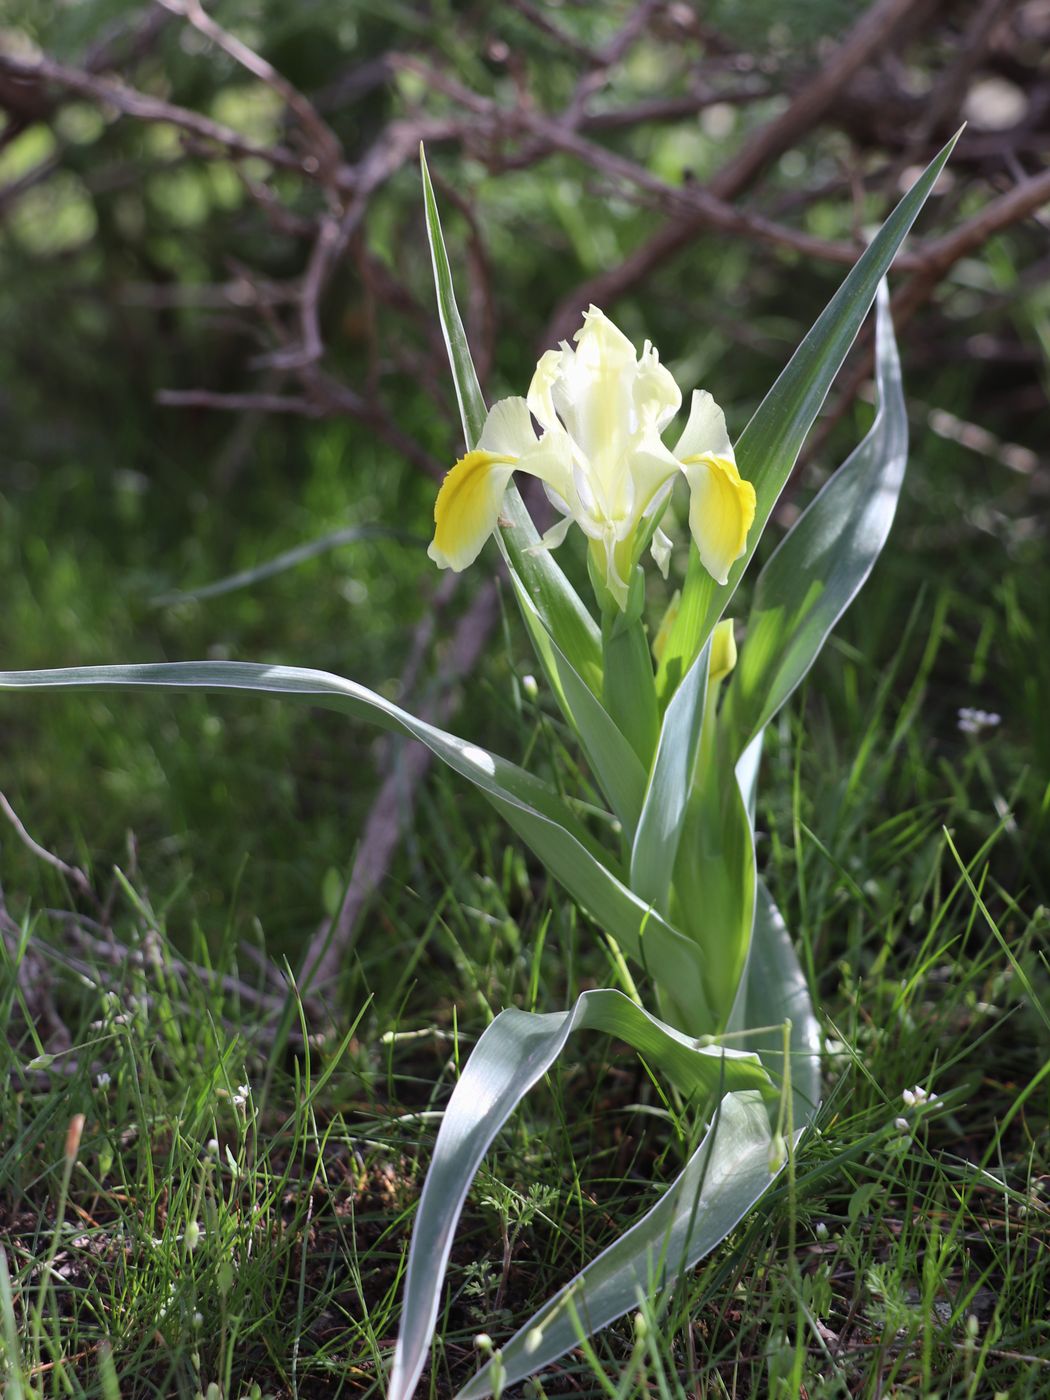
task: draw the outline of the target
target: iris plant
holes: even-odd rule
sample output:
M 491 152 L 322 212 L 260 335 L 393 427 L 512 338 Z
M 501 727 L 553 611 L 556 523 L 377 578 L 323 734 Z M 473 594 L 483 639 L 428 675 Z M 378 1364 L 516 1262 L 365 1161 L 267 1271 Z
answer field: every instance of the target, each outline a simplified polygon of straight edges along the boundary
M 676 1180 L 632 1228 L 579 1273 L 487 1361 L 459 1394 L 467 1400 L 526 1377 L 669 1282 L 715 1246 L 764 1193 L 816 1111 L 820 1092 L 818 1023 L 788 931 L 755 866 L 754 809 L 763 731 L 811 667 L 832 628 L 867 577 L 889 533 L 904 472 L 908 429 L 883 277 L 950 154 L 951 144 L 929 166 L 873 239 L 734 444 L 712 395 L 695 392 L 681 433 L 670 432 L 681 405 L 680 390 L 648 342 L 641 351 L 593 306 L 574 340 L 541 356 L 526 394 L 485 407 L 456 304 L 434 196 L 424 162 L 424 193 L 438 301 L 467 447 L 440 486 L 430 555 L 440 567 L 465 570 L 494 536 L 551 696 L 576 738 L 607 813 L 596 823 L 547 782 L 467 739 L 444 732 L 353 681 L 313 669 L 216 661 L 0 673 L 0 690 L 160 687 L 272 692 L 341 711 L 419 740 L 484 795 L 615 949 L 623 989 L 585 991 L 568 1010 L 534 1014 L 507 1007 L 482 1034 L 447 1103 L 417 1210 L 405 1279 L 402 1323 L 388 1386 L 392 1400 L 408 1400 L 427 1362 L 453 1235 L 472 1178 L 503 1123 L 580 1030 L 606 1031 L 642 1054 L 704 1131 Z M 866 437 L 782 539 L 754 580 L 739 651 L 727 609 L 830 385 L 876 297 L 876 416 Z M 682 590 L 660 621 L 647 616 L 645 552 L 666 575 L 672 544 L 665 527 L 678 481 L 688 494 L 689 554 Z M 577 524 L 585 537 L 594 609 L 571 586 L 553 554 Z M 541 539 L 512 481 L 515 473 L 539 479 L 559 519 Z

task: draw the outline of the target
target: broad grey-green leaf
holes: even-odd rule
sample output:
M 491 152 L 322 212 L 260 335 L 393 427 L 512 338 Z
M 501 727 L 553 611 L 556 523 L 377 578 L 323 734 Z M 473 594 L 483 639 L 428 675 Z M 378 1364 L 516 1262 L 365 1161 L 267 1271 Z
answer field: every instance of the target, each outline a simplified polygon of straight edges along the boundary
M 708 577 L 702 587 L 706 623 L 700 638 L 711 632 L 738 585 L 811 426 L 899 248 L 923 206 L 954 147 L 957 135 L 942 149 L 889 216 L 792 357 L 736 442 L 737 462 L 742 476 L 753 483 L 757 497 L 756 515 L 745 554 L 732 566 L 727 584 L 721 587 Z
M 602 661 L 598 627 L 547 548 L 539 547 L 539 536 L 513 481 L 508 485 L 500 513 L 508 523 L 496 531 L 497 541 L 509 565 L 518 574 L 548 629 L 592 690 L 600 694 Z M 440 319 L 455 386 L 467 447 L 474 447 L 482 431 L 487 413 L 456 299 L 436 202 L 424 153 L 420 148 L 426 219 Z
M 646 774 L 640 760 L 599 699 L 589 687 L 550 634 L 523 583 L 512 568 L 510 578 L 533 646 L 565 718 L 578 735 L 597 782 L 620 823 L 628 841 L 633 837 L 646 791 Z
M 885 281 L 879 289 L 876 343 L 877 414 L 868 435 L 827 483 L 778 546 L 759 574 L 743 647 L 726 698 L 726 718 L 740 750 L 771 720 L 811 668 L 832 629 L 867 579 L 887 539 L 895 514 L 907 459 L 908 429 L 898 353 L 892 326 Z
M 821 1082 L 820 1067 L 821 1033 L 806 980 L 784 921 L 766 886 L 759 880 L 750 953 L 730 1025 L 734 1032 L 781 1026 L 788 1019 L 791 1023 L 789 1046 L 794 1128 L 799 1129 L 811 1122 L 820 1100 Z M 779 1030 L 762 1030 L 757 1034 L 741 1037 L 741 1043 L 757 1050 L 774 1080 L 780 1085 L 784 1079 L 783 1036 Z
M 24 672 L 0 672 L 0 690 L 160 688 L 271 693 L 342 711 L 420 740 L 455 771 L 477 786 L 568 892 L 652 976 L 667 987 L 682 1028 L 699 1035 L 715 1029 L 706 998 L 702 970 L 703 955 L 696 945 L 637 897 L 615 874 L 608 857 L 554 790 L 522 768 L 478 746 L 432 726 L 357 683 L 330 673 L 309 669 L 219 661 L 107 666 Z
M 768 1115 L 760 1093 L 726 1093 L 713 1124 L 681 1174 L 648 1213 L 582 1271 L 522 1327 L 500 1351 L 506 1385 L 512 1385 L 559 1358 L 585 1338 L 637 1306 L 638 1299 L 663 1288 L 709 1253 L 740 1221 L 774 1180 L 781 1163 L 771 1163 L 772 1138 Z M 460 1391 L 456 1400 L 481 1400 L 492 1393 L 492 1363 L 488 1362 Z
M 752 832 L 754 831 L 757 799 L 757 787 L 764 737 L 764 729 L 750 742 L 736 762 L 735 775 L 747 813 Z
M 646 1012 L 617 991 L 602 990 L 583 993 L 569 1012 L 534 1014 L 508 1008 L 484 1032 L 466 1064 L 445 1111 L 416 1214 L 405 1283 L 403 1321 L 389 1383 L 388 1400 L 409 1400 L 425 1365 L 454 1233 L 471 1182 L 493 1139 L 524 1096 L 557 1059 L 574 1030 L 589 1029 L 616 1035 L 662 1069 L 688 1098 L 701 1099 L 727 1089 L 745 1090 L 757 1102 L 763 1122 L 762 1093 L 769 1093 L 769 1082 L 755 1055 L 714 1047 L 698 1048 L 690 1039 Z
M 723 1026 L 732 1009 L 748 954 L 754 915 L 756 870 L 752 820 L 726 745 L 718 744 L 700 756 L 697 779 L 689 798 L 675 863 L 671 915 L 676 925 L 697 943 L 704 957 L 704 981 L 717 1026 Z
M 631 851 L 629 884 L 640 897 L 666 912 L 670 886 L 693 780 L 706 707 L 710 654 L 710 640 L 690 667 L 665 709 L 641 815 Z

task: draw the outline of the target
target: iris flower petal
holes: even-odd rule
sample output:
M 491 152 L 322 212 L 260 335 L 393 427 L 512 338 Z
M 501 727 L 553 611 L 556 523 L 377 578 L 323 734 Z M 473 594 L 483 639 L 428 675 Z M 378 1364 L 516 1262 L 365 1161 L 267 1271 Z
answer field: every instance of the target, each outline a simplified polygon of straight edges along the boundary
M 754 520 L 757 496 L 751 483 L 742 479 L 733 458 L 708 454 L 686 458 L 681 464 L 690 488 L 689 525 L 703 564 L 718 584 L 725 585 L 731 565 L 745 552 L 747 535 Z
M 459 459 L 443 480 L 434 507 L 435 534 L 427 553 L 438 566 L 461 572 L 476 560 L 489 535 L 497 528 L 502 502 L 512 473 L 517 470 L 539 477 L 560 497 L 572 488 L 567 444 L 563 431 L 547 433 L 537 442 L 527 401 L 519 397 L 500 401 L 491 408 L 476 448 Z
M 429 556 L 439 567 L 461 572 L 475 561 L 488 538 L 496 528 L 504 495 L 517 460 L 476 448 L 460 458 L 446 475 L 436 498 L 434 511 L 435 533 L 428 550 Z
M 691 400 L 689 417 L 675 450 L 676 456 L 683 461 L 695 457 L 710 455 L 733 460 L 734 455 L 726 427 L 724 414 L 708 391 L 694 389 Z
M 487 536 L 497 528 L 502 500 L 514 470 L 538 477 L 562 517 L 536 547 L 554 548 L 574 522 L 590 540 L 591 560 L 619 607 L 626 607 L 631 576 L 647 544 L 665 577 L 671 544 L 659 527 L 675 479 L 683 472 L 691 490 L 689 525 L 705 567 L 719 583 L 725 583 L 732 563 L 743 553 L 756 508 L 754 489 L 739 476 L 723 413 L 707 391 L 693 391 L 688 421 L 674 452 L 664 445 L 661 435 L 681 406 L 681 392 L 649 341 L 638 355 L 631 341 L 596 307 L 590 306 L 573 341 L 542 355 L 525 398 L 509 398 L 493 406 L 476 447 L 459 460 L 444 480 L 435 505 L 435 534 L 429 553 L 440 566 L 462 571 L 478 556 Z

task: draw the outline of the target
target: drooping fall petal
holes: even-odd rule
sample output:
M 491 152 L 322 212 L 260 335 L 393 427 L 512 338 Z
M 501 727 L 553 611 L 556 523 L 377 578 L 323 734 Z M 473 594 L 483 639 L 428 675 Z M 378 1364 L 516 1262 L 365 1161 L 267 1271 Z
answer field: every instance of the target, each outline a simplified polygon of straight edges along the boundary
M 753 485 L 741 478 L 726 427 L 724 414 L 707 391 L 693 391 L 689 418 L 675 451 L 690 488 L 689 525 L 704 566 L 719 584 L 725 584 L 732 564 L 745 551 L 747 534 L 754 520 L 756 501 Z
M 681 464 L 690 488 L 689 525 L 703 564 L 718 584 L 725 585 L 732 564 L 745 552 L 747 536 L 755 516 L 756 498 L 753 486 L 742 479 L 734 461 L 730 458 L 707 455 L 687 459 Z
M 548 433 L 538 442 L 525 399 L 518 397 L 499 401 L 490 411 L 476 447 L 458 460 L 444 478 L 434 505 L 435 535 L 427 553 L 438 566 L 460 572 L 474 562 L 488 538 L 497 527 L 502 501 L 512 474 L 516 469 L 541 478 L 555 493 L 564 492 L 570 479 L 567 455 L 560 440 Z
M 517 460 L 476 448 L 460 458 L 446 475 L 436 498 L 434 511 L 435 533 L 428 550 L 429 557 L 440 567 L 460 572 L 473 563 L 496 526 L 506 488 Z

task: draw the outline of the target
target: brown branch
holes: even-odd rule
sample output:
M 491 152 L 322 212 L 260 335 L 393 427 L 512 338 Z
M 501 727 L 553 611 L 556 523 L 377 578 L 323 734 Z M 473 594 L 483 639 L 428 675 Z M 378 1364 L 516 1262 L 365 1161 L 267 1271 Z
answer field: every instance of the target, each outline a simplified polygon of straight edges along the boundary
M 289 414 L 312 418 L 329 417 L 332 411 L 302 396 L 267 393 L 222 393 L 201 388 L 184 390 L 164 389 L 157 391 L 153 399 L 159 406 L 188 409 L 204 409 L 225 412 L 260 412 L 270 414 Z
M 619 264 L 587 280 L 561 301 L 552 314 L 542 340 L 544 344 L 557 343 L 577 324 L 581 310 L 590 302 L 608 306 L 690 244 L 702 229 L 719 226 L 712 219 L 715 203 L 725 207 L 755 180 L 761 171 L 819 122 L 858 71 L 887 43 L 895 28 L 913 7 L 912 0 L 878 0 L 858 21 L 829 60 L 784 112 L 754 134 L 741 151 L 709 181 L 705 201 L 680 206 L 676 216 Z M 817 256 L 827 256 L 827 249 L 799 248 L 789 231 L 778 225 L 765 225 L 763 231 L 769 241 Z M 725 231 L 749 235 L 758 233 L 750 219 L 737 214 L 737 228 L 721 224 Z M 849 247 L 844 261 L 853 261 L 859 250 Z
M 660 243 L 664 256 L 685 237 L 688 242 L 701 227 L 747 238 L 841 265 L 851 265 L 863 250 L 863 245 L 824 239 L 736 208 L 699 185 L 671 186 L 644 167 L 584 137 L 562 122 L 520 107 L 510 111 L 472 93 L 452 79 L 412 56 L 396 55 L 391 60 L 395 66 L 417 74 L 458 101 L 495 131 L 524 131 L 540 139 L 529 151 L 529 163 L 559 151 L 576 156 L 592 170 L 645 192 L 657 207 L 688 217 L 678 229 L 662 231 L 668 238 Z M 590 289 L 605 285 L 620 269 L 616 269 L 578 287 L 554 314 L 543 343 L 554 343 L 563 337 L 566 326 L 575 326 L 579 308 L 590 300 L 602 300 Z M 644 261 L 649 269 L 657 264 L 647 252 Z M 567 321 L 563 308 L 571 307 L 573 315 Z M 909 265 L 909 255 L 902 255 L 902 264 Z
M 862 15 L 826 63 L 814 73 L 809 74 L 786 109 L 749 138 L 739 152 L 719 170 L 710 182 L 711 192 L 724 199 L 734 199 L 750 187 L 768 166 L 794 146 L 819 123 L 856 74 L 891 40 L 899 23 L 915 14 L 916 0 L 877 0 Z
M 207 143 L 221 147 L 232 156 L 258 158 L 270 164 L 310 175 L 301 156 L 281 145 L 264 146 L 251 140 L 232 128 L 193 111 L 148 95 L 116 79 L 101 77 L 41 55 L 31 60 L 24 60 L 0 52 L 0 73 L 26 85 L 28 91 L 50 83 L 139 121 L 172 125 Z
M 961 110 L 972 73 L 985 57 L 995 30 L 1006 13 L 1015 8 L 1016 0 L 985 0 L 975 10 L 960 40 L 954 60 L 944 71 L 925 103 L 908 155 L 914 157 L 927 141 L 947 123 L 951 129 L 957 128 L 961 119 Z
M 992 200 L 966 223 L 924 247 L 919 268 L 892 299 L 893 326 L 898 335 L 922 306 L 929 301 L 951 268 L 1002 230 L 1038 212 L 1050 199 L 1050 170 L 1044 170 L 1041 174 L 1024 180 L 996 199 Z M 872 372 L 872 357 L 869 331 L 864 349 L 839 391 L 835 405 L 820 421 L 796 470 L 819 453 Z
M 321 927 L 312 941 L 304 960 L 301 984 L 311 997 L 321 997 L 337 976 L 342 963 L 355 938 L 361 912 L 388 872 L 411 814 L 414 796 L 434 760 L 430 750 L 417 742 L 404 746 L 384 781 L 370 811 L 341 908 L 335 919 Z M 478 592 L 457 625 L 434 684 L 434 697 L 416 710 L 421 720 L 444 726 L 456 706 L 456 688 L 473 669 L 498 618 L 498 596 L 495 581 L 490 579 Z M 460 585 L 459 577 L 451 574 L 439 586 L 428 613 L 418 627 L 409 660 L 410 673 L 418 672 L 420 660 L 432 643 L 437 612 L 446 606 Z
M 32 837 L 4 794 L 0 791 L 0 812 L 6 819 L 20 841 L 34 857 L 57 871 L 60 875 L 97 909 L 99 902 L 90 880 L 82 869 L 70 865 L 54 853 L 41 845 Z
M 237 63 L 271 89 L 297 118 L 308 141 L 309 151 L 303 166 L 325 182 L 333 179 L 344 162 L 343 148 L 337 136 L 307 97 L 260 55 L 222 26 L 205 11 L 199 0 L 157 0 L 165 9 L 184 19 Z

